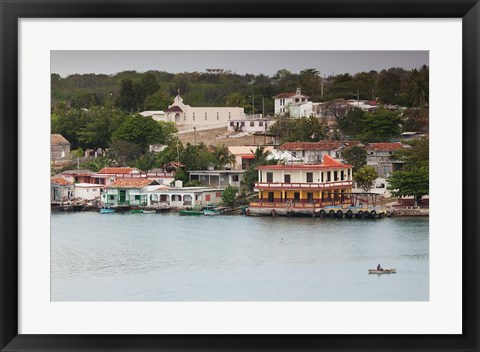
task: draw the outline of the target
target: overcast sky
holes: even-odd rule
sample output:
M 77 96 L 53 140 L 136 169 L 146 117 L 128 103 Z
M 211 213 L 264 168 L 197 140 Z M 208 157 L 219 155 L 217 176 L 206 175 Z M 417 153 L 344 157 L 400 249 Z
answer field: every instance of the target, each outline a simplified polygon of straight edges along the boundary
M 399 67 L 406 69 L 418 68 L 429 63 L 428 51 L 243 51 L 95 51 L 61 51 L 51 51 L 51 72 L 59 74 L 63 77 L 77 73 L 81 74 L 91 73 L 113 74 L 127 70 L 134 70 L 141 72 L 152 70 L 165 71 L 172 73 L 185 72 L 204 72 L 208 68 L 220 68 L 240 74 L 257 74 L 262 73 L 269 76 L 273 75 L 279 70 L 284 68 L 294 73 L 299 73 L 302 69 L 313 68 L 318 70 L 322 76 L 346 73 L 354 74 L 358 72 L 374 70 L 378 71 L 386 68 Z

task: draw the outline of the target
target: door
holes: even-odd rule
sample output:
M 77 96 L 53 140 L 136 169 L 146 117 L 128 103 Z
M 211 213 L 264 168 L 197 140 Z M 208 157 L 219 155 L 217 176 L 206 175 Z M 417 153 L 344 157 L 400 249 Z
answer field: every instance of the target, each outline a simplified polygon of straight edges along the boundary
M 299 201 L 300 203 L 300 193 L 298 192 L 294 192 L 294 202 L 298 203 Z
M 121 203 L 125 203 L 126 201 L 126 190 L 119 190 L 119 202 Z
M 313 193 L 309 193 L 311 192 L 307 193 L 307 202 L 309 203 L 313 203 Z
M 274 200 L 274 192 L 268 192 L 268 202 L 272 202 L 273 204 Z

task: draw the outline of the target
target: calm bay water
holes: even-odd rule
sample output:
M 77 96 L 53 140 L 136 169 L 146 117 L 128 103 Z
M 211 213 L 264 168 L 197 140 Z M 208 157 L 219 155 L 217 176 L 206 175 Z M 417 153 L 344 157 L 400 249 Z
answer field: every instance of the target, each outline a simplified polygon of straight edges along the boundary
M 226 216 L 206 217 L 184 217 L 177 214 L 104 214 L 85 212 L 52 214 L 51 225 L 51 301 L 424 301 L 429 299 L 429 239 L 427 218 L 388 218 L 376 220 Z M 387 275 L 369 275 L 367 268 L 375 268 L 379 262 L 384 268 L 395 267 L 398 273 Z

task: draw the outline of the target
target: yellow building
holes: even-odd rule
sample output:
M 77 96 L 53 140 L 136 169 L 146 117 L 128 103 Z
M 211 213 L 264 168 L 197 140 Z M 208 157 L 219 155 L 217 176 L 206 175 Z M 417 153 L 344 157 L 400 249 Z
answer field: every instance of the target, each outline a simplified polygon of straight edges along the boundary
M 257 167 L 258 173 L 258 181 L 255 185 L 255 190 L 258 191 L 258 201 L 250 204 L 251 209 L 255 208 L 282 209 L 282 208 L 295 209 L 310 209 L 320 208 L 329 205 L 335 205 L 350 204 L 351 201 L 350 196 L 352 189 L 352 166 L 340 163 L 328 155 L 324 155 L 322 164 L 270 165 L 261 166 Z

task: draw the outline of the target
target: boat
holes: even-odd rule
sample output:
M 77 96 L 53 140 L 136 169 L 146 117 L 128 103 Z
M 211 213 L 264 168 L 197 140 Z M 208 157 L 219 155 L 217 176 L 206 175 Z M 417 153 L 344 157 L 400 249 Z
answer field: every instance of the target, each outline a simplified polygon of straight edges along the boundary
M 103 214 L 115 213 L 115 209 L 111 208 L 106 208 L 104 207 L 100 209 L 100 213 Z
M 143 213 L 143 210 L 139 209 L 132 209 L 130 212 L 133 214 Z
M 202 215 L 205 213 L 199 208 L 191 208 L 187 209 L 183 209 L 179 210 L 179 215 L 181 215 L 186 216 L 184 215 L 191 216 L 195 216 Z
M 143 214 L 152 214 L 156 213 L 156 210 L 143 210 Z
M 222 213 L 220 209 L 216 208 L 213 204 L 210 204 L 204 209 L 203 214 L 207 216 L 212 216 L 221 215 Z
M 375 269 L 368 269 L 370 275 L 371 274 L 387 274 L 396 273 L 396 269 L 395 268 L 392 268 L 388 269 L 379 270 Z

